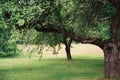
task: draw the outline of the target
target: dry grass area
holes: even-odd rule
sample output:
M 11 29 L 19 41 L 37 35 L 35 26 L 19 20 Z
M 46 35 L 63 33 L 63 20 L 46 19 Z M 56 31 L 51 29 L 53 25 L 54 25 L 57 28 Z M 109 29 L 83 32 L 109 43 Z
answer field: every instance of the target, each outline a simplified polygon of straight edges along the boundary
M 84 57 L 82 58 L 86 57 L 84 58 L 88 57 L 91 58 L 89 57 L 93 58 L 97 58 L 95 57 L 99 58 L 103 58 L 103 51 L 98 47 L 94 45 L 88 44 L 75 44 L 73 43 L 71 47 L 71 54 L 73 58 L 75 58 Z M 53 48 L 51 48 L 45 47 L 43 51 L 42 58 L 45 59 L 51 58 L 49 59 L 54 58 L 66 58 L 65 46 L 62 44 L 61 43 L 61 48 L 59 52 L 59 54 L 53 54 Z M 23 46 L 23 48 L 24 51 L 23 51 L 25 54 L 30 54 L 28 53 L 27 53 L 29 49 L 30 51 L 30 49 L 34 47 L 32 46 L 33 47 L 30 46 L 25 48 Z M 35 58 L 35 56 L 38 57 L 38 53 L 37 56 L 35 55 L 37 54 L 32 54 L 32 56 L 34 56 Z
M 77 57 L 79 58 L 80 57 L 103 57 L 103 51 L 98 47 L 94 45 L 88 44 L 72 44 L 71 49 L 71 55 L 74 57 L 72 58 Z M 52 49 L 51 49 L 48 51 L 44 51 L 43 58 L 51 58 L 49 57 L 53 58 L 57 57 L 56 58 L 62 57 L 66 57 L 65 47 L 63 44 L 62 47 L 60 51 L 59 50 L 59 54 L 55 55 L 52 54 Z

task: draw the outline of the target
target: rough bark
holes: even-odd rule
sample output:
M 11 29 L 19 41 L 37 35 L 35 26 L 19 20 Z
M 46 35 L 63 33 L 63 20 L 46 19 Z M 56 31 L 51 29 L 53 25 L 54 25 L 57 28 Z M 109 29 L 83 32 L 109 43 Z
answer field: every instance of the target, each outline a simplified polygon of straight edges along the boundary
M 120 44 L 118 36 L 118 33 L 120 25 L 120 10 L 117 10 L 115 17 L 113 20 L 112 22 L 111 20 L 110 30 L 111 28 L 111 37 L 110 41 L 108 41 L 105 45 L 103 51 L 104 49 L 104 56 L 105 60 L 104 58 L 105 72 L 105 76 L 108 78 L 120 78 Z
M 104 63 L 105 67 L 104 65 L 105 69 L 105 77 L 110 78 L 119 78 L 120 76 L 120 60 L 119 53 L 119 49 L 116 45 L 115 43 L 109 42 L 105 45 L 104 50 Z

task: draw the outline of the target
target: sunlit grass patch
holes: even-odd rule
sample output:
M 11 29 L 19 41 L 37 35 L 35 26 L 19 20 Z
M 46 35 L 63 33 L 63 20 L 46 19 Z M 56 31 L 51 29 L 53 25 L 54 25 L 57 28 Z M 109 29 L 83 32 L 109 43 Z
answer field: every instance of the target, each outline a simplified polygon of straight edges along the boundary
M 38 59 L 34 59 L 18 58 L 12 58 L 14 59 L 8 58 L 10 59 L 0 59 L 0 80 L 83 80 L 81 79 L 86 80 L 98 79 L 103 78 L 103 60 L 95 59 L 77 59 L 72 61 L 68 61 L 65 59 L 42 59 L 40 62 Z

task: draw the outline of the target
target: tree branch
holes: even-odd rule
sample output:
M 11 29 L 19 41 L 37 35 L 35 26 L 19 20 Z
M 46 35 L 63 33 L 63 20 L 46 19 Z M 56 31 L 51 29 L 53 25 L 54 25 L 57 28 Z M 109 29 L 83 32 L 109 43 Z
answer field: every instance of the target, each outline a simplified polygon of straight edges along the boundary
M 103 48 L 104 44 L 103 46 L 103 42 L 101 38 L 96 38 L 83 35 L 79 35 L 72 31 L 72 32 L 65 29 L 66 28 L 61 28 L 60 26 L 52 24 L 49 24 L 44 27 L 45 28 L 40 28 L 36 27 L 35 30 L 39 32 L 47 32 L 58 33 L 63 34 L 68 37 L 72 39 L 73 40 L 83 43 L 87 43 L 94 44 L 100 47 L 101 48 Z

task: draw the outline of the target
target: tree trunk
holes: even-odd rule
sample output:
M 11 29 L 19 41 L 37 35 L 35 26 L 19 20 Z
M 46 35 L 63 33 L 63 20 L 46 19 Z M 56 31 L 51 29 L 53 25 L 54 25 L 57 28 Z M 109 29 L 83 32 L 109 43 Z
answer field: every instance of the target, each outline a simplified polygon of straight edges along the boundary
M 65 37 L 64 40 L 64 42 L 63 42 L 65 45 L 65 49 L 67 57 L 67 60 L 72 60 L 72 58 L 70 50 L 71 45 L 72 41 L 72 39 L 70 38 Z
M 68 60 L 72 60 L 72 58 L 70 50 L 70 45 L 66 45 L 66 49 L 65 47 L 67 58 Z
M 116 45 L 114 42 L 107 42 L 109 43 L 105 44 L 104 49 L 104 67 L 105 71 L 104 69 L 105 73 L 105 77 L 108 78 L 120 78 L 120 54 L 119 50 L 120 46 L 119 48 L 117 43 Z
M 108 41 L 104 46 L 104 50 L 103 48 L 104 52 L 104 56 L 105 60 L 104 58 L 105 76 L 108 78 L 120 78 L 120 42 L 118 37 L 118 33 L 120 28 L 119 29 L 120 25 L 120 10 L 117 10 L 116 12 L 116 16 L 115 14 L 113 21 L 112 19 L 110 27 L 111 33 L 110 31 L 111 36 L 110 41 Z M 109 0 L 112 2 L 117 2 L 114 0 Z M 117 6 L 117 5 L 113 3 L 113 4 Z

